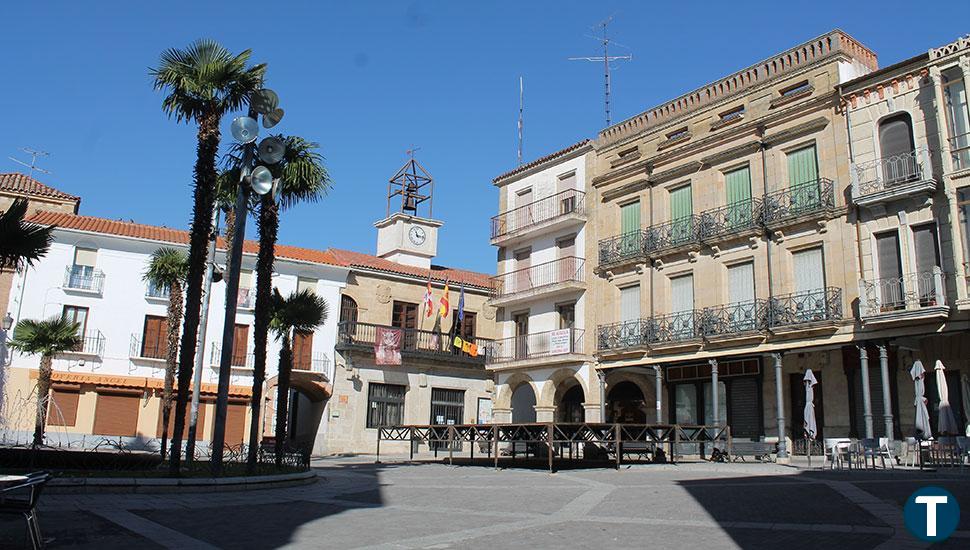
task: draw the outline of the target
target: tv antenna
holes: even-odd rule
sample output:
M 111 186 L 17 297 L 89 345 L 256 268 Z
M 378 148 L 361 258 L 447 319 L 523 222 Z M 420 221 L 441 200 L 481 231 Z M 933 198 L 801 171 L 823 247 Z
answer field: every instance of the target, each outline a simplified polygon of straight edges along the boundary
M 593 28 L 600 29 L 602 34 L 600 37 L 592 37 L 602 42 L 603 56 L 571 57 L 567 60 L 578 60 L 594 62 L 602 62 L 604 66 L 605 92 L 605 108 L 606 126 L 611 126 L 611 120 L 610 85 L 611 73 L 611 62 L 633 59 L 632 55 L 627 55 L 613 56 L 609 55 L 609 46 L 612 41 L 608 37 L 607 30 L 609 24 L 613 21 L 613 15 L 598 24 Z
M 523 76 L 520 76 L 519 81 L 519 114 L 517 127 L 518 131 L 518 165 L 522 165 L 523 151 L 523 141 L 524 121 L 523 119 L 524 103 Z
M 51 173 L 49 170 L 43 169 L 36 166 L 37 157 L 49 157 L 50 153 L 45 151 L 35 150 L 28 147 L 22 147 L 21 151 L 31 156 L 31 160 L 29 164 L 14 157 L 8 156 L 9 159 L 30 169 L 28 176 L 32 178 L 33 172 L 35 171 L 50 175 Z

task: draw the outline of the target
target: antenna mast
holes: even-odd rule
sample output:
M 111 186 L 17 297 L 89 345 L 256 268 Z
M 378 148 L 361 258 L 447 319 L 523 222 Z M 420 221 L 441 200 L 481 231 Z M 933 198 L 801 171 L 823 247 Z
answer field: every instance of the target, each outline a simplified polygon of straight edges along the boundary
M 37 171 L 48 175 L 52 173 L 45 169 L 40 168 L 36 166 L 36 161 L 38 156 L 45 157 L 49 157 L 50 153 L 45 151 L 35 150 L 28 147 L 22 147 L 20 150 L 31 156 L 31 160 L 29 164 L 11 156 L 8 156 L 9 159 L 30 169 L 28 176 L 32 178 L 33 172 Z
M 609 55 L 609 46 L 611 41 L 608 37 L 607 31 L 608 25 L 613 21 L 613 16 L 610 17 L 596 25 L 602 32 L 602 36 L 595 38 L 601 41 L 603 49 L 603 56 L 574 57 L 568 58 L 570 60 L 581 60 L 593 62 L 602 62 L 604 66 L 605 94 L 605 110 L 606 126 L 611 126 L 611 112 L 610 91 L 611 69 L 610 65 L 611 61 L 629 60 L 633 59 L 632 55 L 612 56 Z
M 524 103 L 523 82 L 523 78 L 521 75 L 519 79 L 520 89 L 519 99 L 520 101 L 519 109 L 518 128 L 518 164 L 521 165 L 523 157 L 523 136 L 524 124 L 523 117 Z

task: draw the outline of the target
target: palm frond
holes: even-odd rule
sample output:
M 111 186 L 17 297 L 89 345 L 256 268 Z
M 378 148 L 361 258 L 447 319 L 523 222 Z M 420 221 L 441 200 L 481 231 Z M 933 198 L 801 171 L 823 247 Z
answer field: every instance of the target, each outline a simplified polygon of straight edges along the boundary
M 11 347 L 27 354 L 53 355 L 76 348 L 81 342 L 81 337 L 78 333 L 80 325 L 61 317 L 54 317 L 44 320 L 23 319 L 15 326 L 13 339 L 9 343 Z
M 318 326 L 325 324 L 329 314 L 329 306 L 326 300 L 316 294 L 311 289 L 292 293 L 284 299 L 276 288 L 274 289 L 274 294 L 272 312 L 271 327 L 279 338 L 293 330 L 307 332 L 314 331 Z
M 53 238 L 54 226 L 45 227 L 41 225 L 24 222 L 29 202 L 25 199 L 16 199 L 5 212 L 0 213 L 0 269 L 17 269 L 25 265 L 32 265 L 49 251 Z
M 184 284 L 188 271 L 188 255 L 182 250 L 164 247 L 155 250 L 151 256 L 146 270 L 143 274 L 143 280 L 158 286 L 166 286 L 171 287 Z
M 333 185 L 328 172 L 324 165 L 324 158 L 317 150 L 320 145 L 298 136 L 280 136 L 276 136 L 285 144 L 284 157 L 281 162 L 270 168 L 276 178 L 280 180 L 281 189 L 280 196 L 280 207 L 289 208 L 300 202 L 317 202 L 330 191 Z

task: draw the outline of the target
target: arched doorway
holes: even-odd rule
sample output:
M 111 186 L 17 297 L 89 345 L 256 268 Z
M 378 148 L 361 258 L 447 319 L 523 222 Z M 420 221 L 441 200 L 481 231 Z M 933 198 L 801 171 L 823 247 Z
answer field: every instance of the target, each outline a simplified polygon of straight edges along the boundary
M 559 400 L 556 412 L 557 422 L 580 423 L 585 421 L 585 413 L 583 405 L 585 398 L 582 386 L 578 384 L 571 387 L 564 392 Z
M 913 137 L 912 122 L 908 113 L 903 112 L 888 117 L 881 121 L 878 126 L 880 153 L 882 158 L 881 167 L 883 171 L 882 177 L 885 182 L 890 184 L 908 181 L 918 176 L 917 159 L 912 155 L 915 148 Z
M 621 381 L 610 389 L 607 396 L 607 421 L 622 423 L 646 423 L 646 408 L 645 399 L 642 391 L 635 383 L 628 381 Z
M 535 407 L 537 402 L 535 393 L 530 383 L 523 383 L 516 387 L 512 394 L 511 402 L 512 414 L 512 423 L 531 423 L 536 422 L 536 412 Z

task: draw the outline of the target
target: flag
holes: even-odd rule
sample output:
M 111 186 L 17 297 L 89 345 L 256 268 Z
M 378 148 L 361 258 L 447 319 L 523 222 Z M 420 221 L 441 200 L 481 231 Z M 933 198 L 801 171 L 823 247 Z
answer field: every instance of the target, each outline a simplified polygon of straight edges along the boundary
M 434 326 L 432 330 L 432 348 L 436 350 L 440 350 L 441 334 L 441 318 L 439 314 L 436 318 Z
M 446 281 L 442 297 L 440 300 L 440 313 L 441 317 L 447 317 L 450 306 L 448 297 L 449 295 L 449 286 L 447 280 Z
M 426 307 L 426 317 L 430 317 L 434 308 L 432 294 L 431 279 L 429 274 L 426 293 L 423 299 L 423 301 Z
M 453 340 L 453 345 L 454 347 L 459 349 L 460 350 L 463 346 L 463 341 L 460 336 L 455 336 Z
M 460 294 L 458 304 L 457 315 L 458 321 L 463 321 L 464 313 L 464 303 L 465 299 L 464 288 L 464 283 L 462 283 L 460 289 Z

